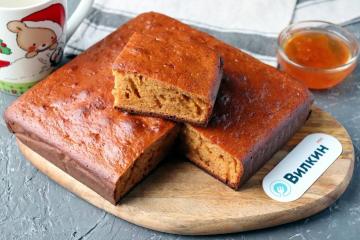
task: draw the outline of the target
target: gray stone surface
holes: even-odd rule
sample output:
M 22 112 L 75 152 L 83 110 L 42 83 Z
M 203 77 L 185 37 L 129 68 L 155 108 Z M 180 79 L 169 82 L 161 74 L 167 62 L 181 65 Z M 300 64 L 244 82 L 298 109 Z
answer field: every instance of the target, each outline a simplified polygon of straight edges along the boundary
M 102 239 L 193 239 L 193 237 L 180 236 L 160 233 L 139 227 L 117 218 L 94 207 L 65 190 L 40 173 L 23 158 L 15 144 L 14 137 L 8 132 L 4 121 L 0 117 L 0 240 L 24 239 L 77 239 L 81 240 Z M 330 90 L 314 92 L 316 99 L 316 104 L 332 114 L 345 126 L 352 138 L 357 155 L 354 176 L 349 187 L 342 197 L 333 205 L 320 213 L 307 219 L 277 227 L 244 233 L 207 237 L 197 237 L 201 239 L 288 239 L 294 240 L 311 239 L 359 239 L 360 227 L 360 171 L 359 167 L 360 131 L 360 67 L 341 85 Z M 0 114 L 16 98 L 0 93 Z M 360 24 L 354 24 L 346 27 L 355 33 L 360 40 Z

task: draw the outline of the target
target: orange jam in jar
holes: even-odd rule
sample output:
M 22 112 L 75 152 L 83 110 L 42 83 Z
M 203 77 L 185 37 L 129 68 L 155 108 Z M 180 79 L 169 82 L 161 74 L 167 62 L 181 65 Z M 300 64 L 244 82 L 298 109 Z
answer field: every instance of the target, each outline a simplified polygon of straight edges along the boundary
M 341 82 L 354 70 L 359 50 L 358 44 L 354 36 L 342 28 L 333 24 L 317 21 L 308 21 L 299 23 L 290 26 L 281 33 L 279 37 L 278 60 L 280 65 L 280 69 L 286 72 L 294 78 L 303 82 L 311 89 L 326 89 L 334 86 Z

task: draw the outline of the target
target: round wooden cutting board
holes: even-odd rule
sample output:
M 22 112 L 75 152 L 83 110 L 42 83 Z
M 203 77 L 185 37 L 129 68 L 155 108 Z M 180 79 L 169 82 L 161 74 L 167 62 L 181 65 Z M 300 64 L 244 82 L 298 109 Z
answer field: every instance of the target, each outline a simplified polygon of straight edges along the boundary
M 164 232 L 189 235 L 230 233 L 265 228 L 298 220 L 314 214 L 324 209 L 334 202 L 345 190 L 349 183 L 352 176 L 354 165 L 354 152 L 351 140 L 346 130 L 332 117 L 327 113 L 315 107 L 311 116 L 304 127 L 254 176 L 238 191 L 234 191 L 199 169 L 182 157 L 172 156 L 167 159 L 148 177 L 136 187 L 116 206 L 106 201 L 96 193 L 61 170 L 18 141 L 20 149 L 27 159 L 37 168 L 53 180 L 67 189 L 95 206 L 132 223 L 148 228 Z M 343 153 L 301 198 L 293 202 L 283 203 L 272 200 L 264 193 L 261 183 L 264 176 L 298 143 L 307 135 L 316 132 L 327 133 L 334 136 L 342 143 Z

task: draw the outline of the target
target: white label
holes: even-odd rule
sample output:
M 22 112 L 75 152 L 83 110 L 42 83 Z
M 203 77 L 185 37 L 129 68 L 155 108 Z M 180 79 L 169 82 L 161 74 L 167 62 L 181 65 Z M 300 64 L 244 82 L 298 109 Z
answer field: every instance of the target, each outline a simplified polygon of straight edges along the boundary
M 342 152 L 342 145 L 337 139 L 329 135 L 321 133 L 316 133 L 307 136 L 276 166 L 265 176 L 262 183 L 265 193 L 271 198 L 278 201 L 285 202 L 293 201 L 301 197 L 306 191 L 326 170 L 340 155 Z

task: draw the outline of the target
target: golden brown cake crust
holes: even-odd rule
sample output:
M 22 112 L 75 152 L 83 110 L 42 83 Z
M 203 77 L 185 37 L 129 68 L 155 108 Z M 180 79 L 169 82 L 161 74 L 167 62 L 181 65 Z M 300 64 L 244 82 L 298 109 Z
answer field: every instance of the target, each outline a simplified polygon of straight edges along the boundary
M 205 45 L 200 44 L 190 39 L 183 39 L 180 41 L 175 38 L 169 39 L 156 33 L 151 35 L 147 34 L 142 34 L 135 32 L 114 62 L 113 67 L 114 71 L 137 73 L 159 81 L 164 84 L 178 88 L 182 90 L 206 99 L 209 103 L 213 104 L 216 98 L 219 84 L 221 80 L 221 61 L 217 52 L 209 48 Z

